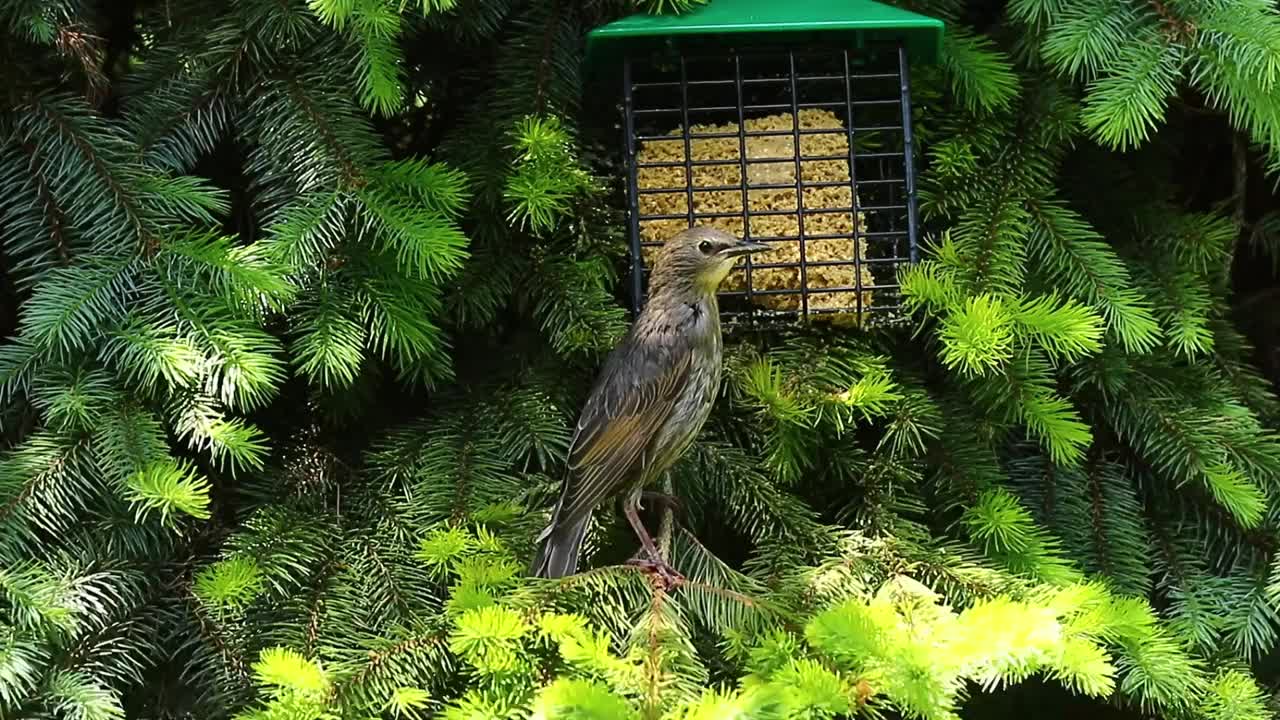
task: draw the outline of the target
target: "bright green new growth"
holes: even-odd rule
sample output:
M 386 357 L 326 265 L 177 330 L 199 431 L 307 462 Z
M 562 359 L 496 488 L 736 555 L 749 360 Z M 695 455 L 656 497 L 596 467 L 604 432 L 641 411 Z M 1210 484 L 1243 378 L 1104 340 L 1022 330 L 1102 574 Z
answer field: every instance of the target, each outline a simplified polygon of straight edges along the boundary
M 443 707 L 443 717 L 466 717 L 475 712 L 550 718 L 624 718 L 657 717 L 684 720 L 715 717 L 774 718 L 845 716 L 867 706 L 921 718 L 952 718 L 968 681 L 990 688 L 1044 674 L 1085 695 L 1104 696 L 1113 691 L 1116 669 L 1097 629 L 1099 621 L 1112 622 L 1111 596 L 1096 586 L 1025 587 L 1026 600 L 993 597 L 958 612 L 945 606 L 935 592 L 904 576 L 892 576 L 878 588 L 847 587 L 841 599 L 816 607 L 798 635 L 771 626 L 757 626 L 756 639 L 736 650 L 745 657 L 745 675 L 721 686 L 664 696 L 654 690 L 673 681 L 679 650 L 651 642 L 672 628 L 649 627 L 649 637 L 616 653 L 608 636 L 585 616 L 555 611 L 555 598 L 536 588 L 514 589 L 508 571 L 516 559 L 499 548 L 483 526 L 469 529 L 454 526 L 431 530 L 421 552 L 451 593 L 439 639 L 458 660 L 453 667 L 462 683 L 436 682 L 461 688 L 460 697 L 434 697 L 424 689 L 387 686 L 386 706 L 407 714 L 425 707 Z M 345 684 L 360 682 L 346 673 L 328 672 L 289 648 L 265 648 L 253 670 L 268 699 L 261 709 L 241 718 L 324 717 L 344 706 L 335 702 Z M 817 566 L 800 570 L 809 586 L 790 590 L 798 595 L 824 586 L 830 592 L 831 569 Z M 841 559 L 841 564 L 868 562 L 856 552 Z M 549 673 L 557 678 L 544 686 L 535 681 Z M 679 606 L 677 595 L 655 600 Z M 364 713 L 380 709 L 375 697 Z

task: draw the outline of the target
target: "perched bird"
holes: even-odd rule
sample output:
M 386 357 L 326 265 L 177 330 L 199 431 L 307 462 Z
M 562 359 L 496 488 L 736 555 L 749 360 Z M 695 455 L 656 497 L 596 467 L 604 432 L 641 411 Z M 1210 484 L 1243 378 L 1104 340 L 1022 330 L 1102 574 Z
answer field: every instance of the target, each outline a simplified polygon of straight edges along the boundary
M 538 537 L 540 546 L 530 571 L 537 577 L 561 577 L 575 573 L 582 541 L 592 512 L 602 501 L 622 494 L 624 514 L 642 543 L 650 567 L 669 580 L 679 576 L 662 557 L 638 516 L 641 493 L 647 485 L 661 477 L 685 452 L 709 415 L 720 385 L 722 348 L 717 289 L 741 256 L 769 249 L 767 244 L 742 240 L 716 229 L 693 227 L 668 239 L 657 254 L 651 276 L 648 300 L 625 338 L 610 354 L 579 417 L 569 450 L 567 471 L 549 524 Z

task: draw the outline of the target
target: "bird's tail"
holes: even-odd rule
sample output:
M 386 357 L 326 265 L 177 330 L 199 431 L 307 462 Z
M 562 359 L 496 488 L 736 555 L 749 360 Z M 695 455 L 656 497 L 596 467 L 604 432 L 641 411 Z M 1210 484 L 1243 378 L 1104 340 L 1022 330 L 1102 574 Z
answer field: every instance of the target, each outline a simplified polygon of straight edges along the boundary
M 558 578 L 574 574 L 577 570 L 578 558 L 590 517 L 589 512 L 576 522 L 552 527 L 545 532 L 542 542 L 533 560 L 530 573 L 535 577 Z

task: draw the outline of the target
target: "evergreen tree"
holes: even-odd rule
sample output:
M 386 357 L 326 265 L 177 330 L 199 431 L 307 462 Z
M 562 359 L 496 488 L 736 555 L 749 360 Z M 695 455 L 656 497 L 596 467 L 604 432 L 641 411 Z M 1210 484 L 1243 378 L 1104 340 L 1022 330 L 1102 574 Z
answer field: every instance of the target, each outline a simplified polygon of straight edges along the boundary
M 0 0 L 0 255 L 3 268 L 0 376 L 0 718 L 647 718 L 1024 717 L 1018 702 L 1123 717 L 1271 718 L 1280 625 L 1280 402 L 1252 347 L 1280 267 L 1280 12 L 1268 0 L 923 0 L 895 3 L 948 21 L 941 66 L 912 71 L 927 252 L 902 278 L 913 327 L 872 332 L 790 328 L 728 338 L 725 392 L 698 443 L 672 474 L 681 506 L 647 513 L 686 580 L 668 592 L 623 562 L 636 544 L 619 512 L 597 512 L 579 575 L 556 583 L 524 578 L 532 540 L 555 496 L 572 422 L 604 354 L 626 329 L 624 220 L 613 118 L 582 102 L 581 49 L 588 29 L 630 12 L 686 12 L 700 0 L 123 0 Z

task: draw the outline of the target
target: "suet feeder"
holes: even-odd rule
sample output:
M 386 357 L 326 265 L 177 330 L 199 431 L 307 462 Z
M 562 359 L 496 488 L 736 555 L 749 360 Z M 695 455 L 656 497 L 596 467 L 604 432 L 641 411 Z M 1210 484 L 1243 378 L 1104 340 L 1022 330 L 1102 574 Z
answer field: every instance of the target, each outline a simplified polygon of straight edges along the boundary
M 713 0 L 683 15 L 633 15 L 594 30 L 587 39 L 587 68 L 596 78 L 620 73 L 631 251 L 631 294 L 635 311 L 643 304 L 648 262 L 662 240 L 687 227 L 707 224 L 775 247 L 746 260 L 721 286 L 721 313 L 731 325 L 790 318 L 862 326 L 900 319 L 897 270 L 917 260 L 917 217 L 908 65 L 936 62 L 943 29 L 942 21 L 867 0 Z

